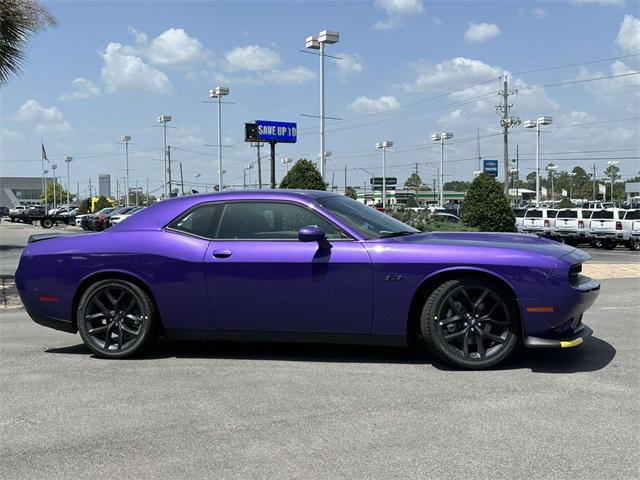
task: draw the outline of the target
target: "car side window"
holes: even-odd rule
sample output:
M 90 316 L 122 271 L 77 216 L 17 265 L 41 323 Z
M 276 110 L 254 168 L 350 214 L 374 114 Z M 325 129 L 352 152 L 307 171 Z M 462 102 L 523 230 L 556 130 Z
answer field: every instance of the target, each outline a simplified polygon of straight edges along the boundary
M 304 226 L 315 225 L 321 228 L 325 232 L 328 239 L 339 239 L 348 238 L 344 233 L 320 216 L 303 207 L 288 203 L 270 202 L 234 202 L 226 204 L 215 239 L 224 239 L 272 240 L 297 239 L 299 230 Z
M 223 205 L 210 203 L 198 206 L 189 210 L 169 225 L 169 228 L 175 230 L 211 239 L 214 238 L 216 227 Z

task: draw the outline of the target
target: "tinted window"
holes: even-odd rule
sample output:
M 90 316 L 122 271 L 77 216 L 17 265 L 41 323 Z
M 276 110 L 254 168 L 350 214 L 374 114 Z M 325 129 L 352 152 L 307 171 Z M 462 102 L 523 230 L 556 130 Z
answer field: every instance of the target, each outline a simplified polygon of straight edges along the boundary
M 591 219 L 612 219 L 614 218 L 613 213 L 612 211 L 600 210 L 596 210 L 592 215 Z
M 287 203 L 251 202 L 228 203 L 224 210 L 215 239 L 297 239 L 299 230 L 304 226 L 315 225 L 319 227 L 325 232 L 328 239 L 334 239 L 347 238 L 339 229 L 318 215 L 304 207 Z
M 207 238 L 214 238 L 215 230 L 218 218 L 223 206 L 219 204 L 205 204 L 196 207 L 188 211 L 171 224 L 169 228 Z
M 542 218 L 542 211 L 540 210 L 528 210 L 525 215 L 525 217 L 530 218 Z
M 640 210 L 630 210 L 632 211 L 627 211 L 624 218 L 626 220 L 636 220 L 640 219 Z
M 558 211 L 556 210 L 548 210 L 547 213 L 547 218 L 556 218 Z
M 571 210 L 560 210 L 558 213 L 557 218 L 578 218 L 577 211 Z
M 526 212 L 526 209 L 514 209 L 514 211 L 515 217 L 520 218 L 524 217 Z

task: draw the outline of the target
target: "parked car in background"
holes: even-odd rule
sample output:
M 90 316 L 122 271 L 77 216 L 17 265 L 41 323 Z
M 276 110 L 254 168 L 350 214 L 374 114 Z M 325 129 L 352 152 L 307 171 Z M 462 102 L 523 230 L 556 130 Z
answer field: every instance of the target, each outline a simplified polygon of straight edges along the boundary
M 625 211 L 617 208 L 606 209 L 594 210 L 590 220 L 589 229 L 589 233 L 592 245 L 597 247 L 601 247 L 607 249 L 614 249 L 618 243 L 623 241 L 622 223 L 621 221 Z
M 526 208 L 517 208 L 513 209 L 516 221 L 515 225 L 517 232 L 522 233 L 523 229 L 524 217 L 527 210 Z
M 540 236 L 551 237 L 555 219 L 558 211 L 556 209 L 540 208 L 534 208 L 526 211 L 524 216 L 522 229 L 523 233 L 535 234 Z
M 556 240 L 573 245 L 577 245 L 589 241 L 588 228 L 588 222 L 593 212 L 592 210 L 575 208 L 569 209 L 562 209 L 558 211 L 554 224 L 552 236 Z
M 453 214 L 442 212 L 436 212 L 431 215 L 431 219 L 432 219 L 438 222 L 453 224 L 459 224 L 461 221 L 459 217 Z
M 138 207 L 134 207 L 130 210 L 125 212 L 121 212 L 117 214 L 111 215 L 109 218 L 109 225 L 115 225 L 119 223 L 123 220 L 127 218 L 144 209 L 144 207 L 140 206 Z
M 112 212 L 116 207 L 107 207 L 93 214 L 87 215 L 82 218 L 81 227 L 86 230 L 96 230 L 96 220 L 101 217 L 102 221 L 107 214 Z
M 632 251 L 640 251 L 640 209 L 633 209 L 626 211 L 622 220 L 622 228 L 623 240 Z
M 124 215 L 130 212 L 136 208 L 136 206 L 127 206 L 123 207 L 120 207 L 110 213 L 106 215 L 102 227 L 102 229 L 110 228 L 113 224 L 110 220 L 115 216 Z

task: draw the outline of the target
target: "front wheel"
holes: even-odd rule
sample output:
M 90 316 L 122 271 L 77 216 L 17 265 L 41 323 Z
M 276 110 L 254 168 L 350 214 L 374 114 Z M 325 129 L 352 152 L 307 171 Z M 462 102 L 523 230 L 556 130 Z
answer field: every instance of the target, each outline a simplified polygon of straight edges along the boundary
M 426 344 L 430 351 L 450 364 L 463 368 L 478 369 L 490 367 L 499 363 L 509 355 L 517 343 L 517 312 L 515 302 L 510 294 L 497 284 L 484 280 L 469 277 L 446 281 L 429 295 L 422 310 L 421 321 L 421 330 Z
M 117 279 L 100 281 L 89 287 L 83 294 L 78 306 L 77 315 L 78 329 L 82 339 L 89 349 L 101 358 L 125 358 L 138 353 L 154 340 L 156 335 L 155 320 L 155 307 L 148 295 L 138 286 L 128 281 Z
M 631 238 L 629 242 L 629 249 L 633 251 L 640 251 L 640 239 L 636 238 Z

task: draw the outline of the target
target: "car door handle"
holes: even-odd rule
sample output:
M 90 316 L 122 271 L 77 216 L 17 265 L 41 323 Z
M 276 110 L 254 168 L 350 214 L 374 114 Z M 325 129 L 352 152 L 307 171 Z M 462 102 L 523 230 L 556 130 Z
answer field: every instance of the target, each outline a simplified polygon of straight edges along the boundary
M 226 249 L 222 250 L 217 250 L 213 252 L 213 256 L 216 258 L 227 258 L 231 256 L 233 251 Z

